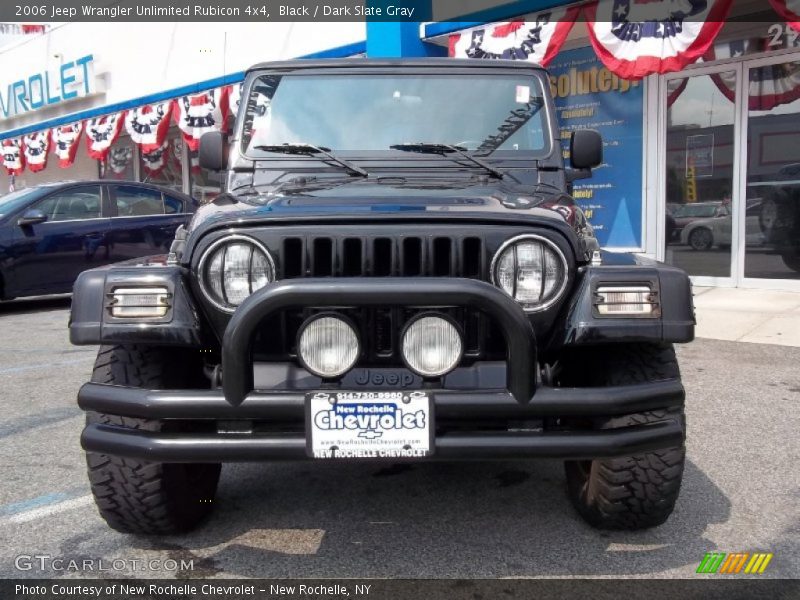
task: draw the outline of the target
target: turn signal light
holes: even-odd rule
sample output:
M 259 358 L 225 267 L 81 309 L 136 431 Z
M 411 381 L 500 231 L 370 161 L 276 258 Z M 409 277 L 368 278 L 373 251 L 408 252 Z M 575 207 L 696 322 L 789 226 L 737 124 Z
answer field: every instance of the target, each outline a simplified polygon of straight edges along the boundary
M 160 318 L 166 316 L 169 306 L 169 299 L 170 295 L 167 288 L 161 287 L 157 288 L 115 288 L 111 294 L 110 312 L 113 317 L 118 318 Z
M 653 291 L 647 286 L 602 286 L 597 288 L 596 293 L 595 305 L 598 315 L 607 316 L 629 317 L 633 316 L 644 317 L 658 317 L 658 304 L 655 300 Z

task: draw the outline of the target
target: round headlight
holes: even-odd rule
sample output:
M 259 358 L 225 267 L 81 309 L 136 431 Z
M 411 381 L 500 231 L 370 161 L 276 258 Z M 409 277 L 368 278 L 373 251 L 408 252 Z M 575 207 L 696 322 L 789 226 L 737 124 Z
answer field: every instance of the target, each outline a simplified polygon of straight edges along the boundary
M 301 329 L 298 342 L 298 356 L 305 367 L 311 372 L 319 377 L 326 378 L 338 377 L 351 369 L 357 360 L 359 353 L 359 341 L 356 332 L 352 326 L 343 319 L 336 316 L 318 316 L 307 322 Z
M 274 263 L 267 250 L 259 243 L 251 238 L 243 236 L 229 236 L 214 243 L 204 254 L 199 266 L 202 289 L 209 300 L 218 307 L 227 311 L 232 311 L 251 294 L 275 279 Z
M 407 367 L 422 377 L 436 377 L 446 374 L 457 366 L 461 359 L 463 351 L 463 344 L 461 336 L 456 327 L 449 320 L 439 316 L 423 316 L 414 320 L 407 326 L 402 339 L 402 354 Z
M 562 252 L 551 240 L 535 235 L 523 235 L 507 241 L 497 252 L 492 261 L 491 272 L 493 283 L 517 301 L 525 311 L 532 312 L 544 310 L 556 302 L 566 288 L 568 271 L 567 262 Z

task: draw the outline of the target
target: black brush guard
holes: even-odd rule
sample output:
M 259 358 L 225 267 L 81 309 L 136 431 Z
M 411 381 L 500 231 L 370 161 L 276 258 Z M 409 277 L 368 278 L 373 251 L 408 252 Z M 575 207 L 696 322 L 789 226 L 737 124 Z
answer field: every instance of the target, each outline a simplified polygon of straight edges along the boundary
M 397 305 L 424 308 L 459 306 L 484 311 L 501 330 L 507 344 L 506 390 L 430 390 L 436 418 L 452 418 L 474 423 L 475 431 L 444 432 L 434 438 L 434 458 L 510 458 L 547 457 L 583 459 L 628 455 L 682 445 L 684 432 L 677 417 L 645 425 L 599 430 L 480 431 L 484 419 L 601 418 L 683 406 L 685 392 L 679 380 L 666 380 L 619 387 L 575 388 L 536 387 L 536 340 L 530 321 L 518 304 L 497 288 L 482 281 L 454 278 L 336 278 L 299 280 L 274 283 L 253 294 L 237 309 L 225 332 L 222 348 L 222 390 L 149 390 L 91 383 L 81 387 L 78 404 L 85 410 L 154 420 L 211 421 L 252 420 L 305 423 L 305 391 L 253 390 L 252 338 L 259 324 L 269 315 L 288 308 L 324 308 Z M 88 451 L 161 462 L 217 462 L 298 459 L 307 458 L 305 435 L 294 433 L 162 433 L 98 424 L 87 425 L 82 436 L 83 447 Z

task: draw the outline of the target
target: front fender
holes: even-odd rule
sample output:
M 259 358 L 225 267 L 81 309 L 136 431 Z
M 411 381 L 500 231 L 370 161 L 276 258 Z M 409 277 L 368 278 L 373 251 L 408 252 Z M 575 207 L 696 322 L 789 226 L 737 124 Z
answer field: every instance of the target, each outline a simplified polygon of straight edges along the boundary
M 69 325 L 71 343 L 77 345 L 114 344 L 142 344 L 199 347 L 203 340 L 202 322 L 189 288 L 187 270 L 179 266 L 145 262 L 144 264 L 120 264 L 94 269 L 81 273 L 74 285 Z M 170 306 L 165 317 L 151 319 L 118 319 L 111 316 L 109 305 L 109 295 L 117 287 L 166 287 L 170 295 Z
M 639 342 L 687 343 L 694 339 L 695 318 L 690 278 L 683 270 L 658 262 L 628 256 L 603 253 L 604 264 L 583 266 L 578 270 L 573 295 L 554 326 L 549 346 L 553 350 L 564 347 Z M 598 286 L 609 284 L 648 284 L 656 294 L 659 310 L 657 316 L 647 318 L 637 317 L 610 317 L 598 316 L 595 307 L 595 292 Z

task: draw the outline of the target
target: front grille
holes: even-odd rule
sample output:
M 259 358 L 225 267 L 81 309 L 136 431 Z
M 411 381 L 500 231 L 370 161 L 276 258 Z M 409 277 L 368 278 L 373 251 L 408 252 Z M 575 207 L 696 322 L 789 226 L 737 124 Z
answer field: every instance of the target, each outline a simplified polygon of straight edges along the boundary
M 287 236 L 280 241 L 278 262 L 279 278 L 284 279 L 307 277 L 355 277 L 422 276 L 461 277 L 485 279 L 487 274 L 486 253 L 483 240 L 475 236 L 398 236 L 394 237 L 372 236 Z
M 257 238 L 274 257 L 277 278 L 281 280 L 314 277 L 459 277 L 490 281 L 490 260 L 505 241 L 519 235 L 532 232 L 530 226 L 464 223 L 378 223 L 290 224 L 242 229 L 239 233 Z M 505 343 L 499 331 L 483 313 L 467 307 L 390 306 L 369 308 L 325 305 L 308 309 L 287 310 L 264 320 L 254 340 L 254 359 L 269 361 L 286 361 L 296 358 L 296 341 L 299 328 L 306 319 L 318 312 L 333 310 L 349 317 L 358 327 L 363 350 L 360 366 L 402 366 L 399 349 L 401 335 L 405 324 L 419 312 L 429 310 L 447 313 L 460 325 L 465 341 L 465 361 L 504 360 L 506 353 Z

